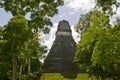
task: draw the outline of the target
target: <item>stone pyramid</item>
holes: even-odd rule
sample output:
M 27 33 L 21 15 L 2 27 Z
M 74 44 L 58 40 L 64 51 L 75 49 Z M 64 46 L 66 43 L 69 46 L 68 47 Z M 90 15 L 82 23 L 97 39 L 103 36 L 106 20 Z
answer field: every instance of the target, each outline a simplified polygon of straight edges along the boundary
M 60 21 L 58 25 L 58 28 L 56 34 L 56 38 L 46 58 L 44 61 L 44 65 L 43 70 L 44 73 L 70 73 L 68 74 L 73 73 L 79 73 L 80 70 L 78 66 L 73 62 L 75 50 L 76 50 L 76 44 L 72 36 L 70 26 L 68 22 L 69 21 L 62 20 L 64 21 Z

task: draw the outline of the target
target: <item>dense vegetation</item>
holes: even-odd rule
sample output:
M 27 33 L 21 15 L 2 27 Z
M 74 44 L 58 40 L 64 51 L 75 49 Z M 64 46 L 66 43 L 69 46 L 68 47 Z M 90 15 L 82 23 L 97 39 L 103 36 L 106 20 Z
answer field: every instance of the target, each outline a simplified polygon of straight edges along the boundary
M 48 33 L 49 31 L 49 26 L 53 25 L 52 24 L 50 20 L 50 17 L 52 17 L 58 12 L 57 7 L 63 4 L 63 1 L 61 0 L 0 0 L 0 8 L 2 8 L 6 11 L 11 13 L 13 17 L 10 20 L 5 26 L 1 27 L 0 28 L 0 80 L 18 80 L 16 79 L 23 80 L 39 80 L 42 70 L 41 69 L 42 65 L 43 64 L 38 61 L 43 52 L 44 54 L 45 48 L 45 47 L 40 45 L 40 32 Z M 24 17 L 28 14 L 30 14 L 30 20 L 28 20 Z
M 113 23 L 115 24 L 110 24 L 110 17 L 112 17 L 115 13 L 113 10 L 112 6 L 115 5 L 117 9 L 118 5 L 118 2 L 117 4 L 116 0 L 96 0 L 97 2 L 96 8 L 95 9 L 91 11 L 86 14 L 82 15 L 81 16 L 78 23 L 76 25 L 76 31 L 81 35 L 80 39 L 81 39 L 77 46 L 77 49 L 75 57 L 75 62 L 81 67 L 85 67 L 87 71 L 91 77 L 94 76 L 99 79 L 102 80 L 104 80 L 108 78 L 115 80 L 119 80 L 120 78 L 120 71 L 119 73 L 120 67 L 120 50 L 119 52 L 120 44 L 120 20 L 118 17 L 117 20 Z
M 40 77 L 42 73 L 42 63 L 38 61 L 40 57 L 45 51 L 46 46 L 41 46 L 40 42 L 39 33 L 42 32 L 47 33 L 49 32 L 49 28 L 52 24 L 50 18 L 51 17 L 58 13 L 57 7 L 61 5 L 63 5 L 63 0 L 0 0 L 0 8 L 4 9 L 6 11 L 11 13 L 13 17 L 10 20 L 5 26 L 0 27 L 0 80 L 18 80 L 16 79 L 23 80 L 39 80 Z M 96 5 L 94 9 L 86 14 L 80 16 L 80 20 L 79 21 L 77 25 L 76 23 L 76 31 L 79 32 L 80 36 L 80 41 L 77 46 L 77 49 L 75 57 L 75 61 L 79 66 L 80 67 L 85 67 L 90 77 L 94 77 L 101 80 L 109 79 L 118 80 L 120 79 L 120 50 L 119 52 L 120 44 L 120 20 L 118 17 L 116 21 L 112 26 L 110 23 L 110 17 L 112 17 L 116 12 L 113 8 L 113 7 L 117 9 L 119 7 L 119 3 L 115 0 L 94 0 L 96 1 Z M 30 15 L 30 20 L 28 20 L 24 17 L 28 14 Z M 59 78 L 60 77 L 56 77 L 56 79 Z M 63 77 L 60 79 L 64 79 Z

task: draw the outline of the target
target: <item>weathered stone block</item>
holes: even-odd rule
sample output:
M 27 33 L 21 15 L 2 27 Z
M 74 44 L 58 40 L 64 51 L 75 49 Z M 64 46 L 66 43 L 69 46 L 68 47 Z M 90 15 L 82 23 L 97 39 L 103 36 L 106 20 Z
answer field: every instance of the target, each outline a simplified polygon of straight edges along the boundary
M 73 62 L 75 50 L 76 50 L 76 44 L 72 36 L 70 26 L 68 22 L 64 20 L 62 21 L 60 21 L 56 34 L 56 38 L 51 48 L 49 53 L 44 62 L 44 65 L 43 72 L 50 73 L 67 73 L 72 74 L 76 73 L 75 74 L 80 72 L 80 70 L 78 66 Z

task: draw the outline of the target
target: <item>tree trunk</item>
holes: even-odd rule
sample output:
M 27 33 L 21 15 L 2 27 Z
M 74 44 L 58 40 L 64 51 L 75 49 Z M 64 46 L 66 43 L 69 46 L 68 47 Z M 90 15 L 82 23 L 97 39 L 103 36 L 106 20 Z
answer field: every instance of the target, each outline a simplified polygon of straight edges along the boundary
M 23 64 L 21 63 L 20 67 L 20 71 L 19 80 L 22 80 L 22 72 Z
M 31 70 L 31 62 L 29 57 L 28 60 L 28 74 Z
M 12 76 L 12 80 L 16 80 L 17 78 L 17 60 L 15 55 L 13 53 L 13 65 Z

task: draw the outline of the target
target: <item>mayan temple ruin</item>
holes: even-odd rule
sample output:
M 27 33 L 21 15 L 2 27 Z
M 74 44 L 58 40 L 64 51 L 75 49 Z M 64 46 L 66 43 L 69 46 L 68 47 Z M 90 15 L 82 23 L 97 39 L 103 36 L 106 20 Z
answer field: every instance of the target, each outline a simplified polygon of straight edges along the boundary
M 62 20 L 64 21 L 60 21 L 59 25 L 58 23 L 58 28 L 56 34 L 56 38 L 46 58 L 44 62 L 44 66 L 43 71 L 45 73 L 67 73 L 72 74 L 70 73 L 74 74 L 79 73 L 80 69 L 78 67 L 73 61 L 74 55 L 76 48 L 76 44 L 72 36 L 70 26 L 68 22 L 69 21 Z

